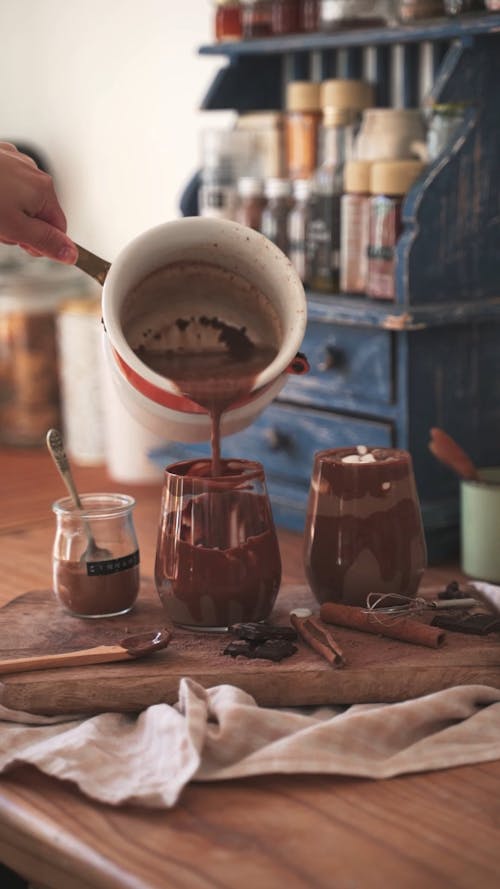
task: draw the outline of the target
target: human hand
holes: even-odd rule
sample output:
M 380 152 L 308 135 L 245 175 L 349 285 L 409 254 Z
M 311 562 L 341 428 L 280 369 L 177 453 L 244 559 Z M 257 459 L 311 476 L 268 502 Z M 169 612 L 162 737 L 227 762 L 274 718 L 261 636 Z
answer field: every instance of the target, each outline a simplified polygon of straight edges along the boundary
M 77 248 L 66 234 L 66 220 L 57 198 L 51 176 L 39 169 L 34 161 L 28 156 L 18 151 L 14 145 L 6 142 L 0 142 L 0 243 L 9 244 L 17 244 L 33 256 L 45 256 L 67 264 L 72 264 L 76 261 L 78 254 Z

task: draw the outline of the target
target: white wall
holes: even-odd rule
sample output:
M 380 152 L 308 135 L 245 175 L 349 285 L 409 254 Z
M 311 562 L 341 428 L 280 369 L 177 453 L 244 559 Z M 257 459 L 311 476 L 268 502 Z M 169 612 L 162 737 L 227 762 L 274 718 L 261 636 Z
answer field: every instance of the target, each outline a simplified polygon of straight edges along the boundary
M 207 122 L 207 114 L 196 111 L 215 72 L 225 61 L 197 55 L 198 45 L 212 41 L 212 2 L 206 0 L 13 0 L 0 0 L 0 139 L 29 141 L 44 151 L 52 167 L 60 199 L 68 219 L 68 233 L 84 246 L 111 260 L 125 243 L 149 226 L 179 215 L 178 197 L 198 162 L 198 132 Z

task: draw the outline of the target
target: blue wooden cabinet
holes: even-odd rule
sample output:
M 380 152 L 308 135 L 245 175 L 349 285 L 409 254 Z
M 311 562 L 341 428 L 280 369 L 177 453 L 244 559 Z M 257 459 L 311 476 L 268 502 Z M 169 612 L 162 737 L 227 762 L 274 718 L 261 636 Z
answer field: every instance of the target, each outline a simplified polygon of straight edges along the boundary
M 277 523 L 296 530 L 302 530 L 313 454 L 321 448 L 351 444 L 394 445 L 412 452 L 431 562 L 456 557 L 458 545 L 458 481 L 430 455 L 427 445 L 431 426 L 442 426 L 469 451 L 478 465 L 500 465 L 500 99 L 500 14 L 483 14 L 410 26 L 278 38 L 202 47 L 201 53 L 224 54 L 228 59 L 208 91 L 203 108 L 233 108 L 240 111 L 281 107 L 286 81 L 299 77 L 364 76 L 368 65 L 376 81 L 378 105 L 388 105 L 397 93 L 399 105 L 415 106 L 422 88 L 423 65 L 431 66 L 434 101 L 469 103 L 465 119 L 451 146 L 427 168 L 406 199 L 404 210 L 405 228 L 397 249 L 396 302 L 384 304 L 364 297 L 308 294 L 309 320 L 303 348 L 311 364 L 310 375 L 291 378 L 277 400 L 250 429 L 223 440 L 223 455 L 252 456 L 264 463 Z M 196 181 L 184 194 L 183 209 L 188 215 L 196 212 Z M 167 457 L 174 458 L 208 449 L 173 445 Z

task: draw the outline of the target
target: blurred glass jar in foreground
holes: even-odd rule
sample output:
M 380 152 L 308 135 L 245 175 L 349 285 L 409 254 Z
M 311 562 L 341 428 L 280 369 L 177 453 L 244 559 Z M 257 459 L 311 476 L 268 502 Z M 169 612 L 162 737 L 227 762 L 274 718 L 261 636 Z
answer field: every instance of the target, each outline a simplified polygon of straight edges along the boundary
M 76 298 L 65 300 L 59 308 L 57 319 L 57 338 L 62 417 L 67 450 L 75 462 L 85 465 L 96 465 L 104 462 L 105 456 L 102 393 L 102 383 L 100 370 L 101 332 L 101 298 Z
M 82 274 L 76 270 L 42 259 L 25 259 L 21 251 L 4 254 L 2 249 L 0 272 L 0 443 L 17 446 L 37 446 L 43 444 L 47 429 L 60 424 L 60 402 L 55 318 L 58 306 L 64 298 L 76 294 L 81 287 Z M 13 260 L 7 262 L 7 255 Z

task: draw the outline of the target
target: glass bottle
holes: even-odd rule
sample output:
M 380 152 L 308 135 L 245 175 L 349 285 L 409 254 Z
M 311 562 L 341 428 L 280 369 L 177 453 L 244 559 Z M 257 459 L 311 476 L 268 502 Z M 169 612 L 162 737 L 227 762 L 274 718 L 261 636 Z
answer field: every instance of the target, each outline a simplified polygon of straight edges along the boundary
M 360 111 L 373 103 L 373 91 L 370 85 L 362 81 L 347 79 L 333 79 L 321 83 L 320 99 L 323 112 L 323 121 L 320 128 L 319 145 L 320 163 L 312 179 L 310 216 L 307 228 L 307 252 L 309 272 L 309 285 L 316 290 L 326 292 L 338 292 L 340 259 L 340 199 L 343 192 L 343 164 L 352 157 L 355 136 L 359 127 Z
M 299 179 L 293 183 L 293 191 L 294 203 L 289 213 L 287 222 L 288 256 L 304 284 L 308 278 L 306 255 L 306 230 L 309 214 L 309 201 L 311 190 L 311 181 Z
M 71 498 L 65 497 L 55 502 L 52 507 L 56 517 L 56 532 L 53 550 L 53 579 L 55 595 L 62 606 L 75 616 L 87 618 L 109 617 L 127 613 L 131 610 L 139 591 L 139 550 L 133 522 L 132 513 L 135 503 L 132 497 L 120 494 L 99 493 L 80 495 L 82 509 L 78 509 Z
M 236 212 L 236 221 L 245 226 L 261 231 L 262 213 L 266 203 L 264 196 L 263 187 L 261 180 L 255 177 L 241 177 L 238 181 L 237 185 L 238 195 L 238 202 Z
M 320 83 L 305 81 L 292 81 L 287 85 L 286 98 L 285 138 L 287 170 L 290 179 L 302 179 L 310 177 L 317 165 L 317 153 L 318 131 L 321 118 L 320 97 Z
M 276 178 L 266 180 L 264 192 L 267 202 L 262 214 L 261 232 L 285 253 L 287 253 L 288 242 L 287 235 L 287 220 L 290 209 L 291 184 L 288 180 Z
M 369 228 L 370 190 L 370 173 L 371 165 L 369 161 L 353 160 L 346 163 L 344 171 L 344 193 L 341 199 L 340 222 L 340 291 L 348 293 L 365 293 L 367 284 Z
M 242 9 L 240 0 L 216 0 L 216 7 L 214 23 L 215 39 L 219 42 L 230 41 L 239 41 L 242 37 Z
M 405 196 L 425 166 L 422 162 L 409 160 L 377 162 L 371 168 L 370 183 L 369 233 L 367 295 L 376 299 L 395 300 L 395 267 L 396 245 L 402 231 L 402 208 Z

